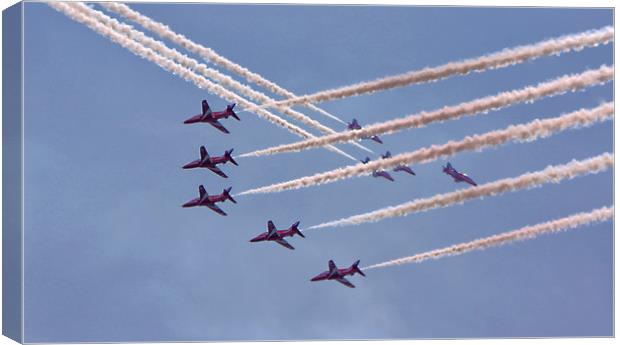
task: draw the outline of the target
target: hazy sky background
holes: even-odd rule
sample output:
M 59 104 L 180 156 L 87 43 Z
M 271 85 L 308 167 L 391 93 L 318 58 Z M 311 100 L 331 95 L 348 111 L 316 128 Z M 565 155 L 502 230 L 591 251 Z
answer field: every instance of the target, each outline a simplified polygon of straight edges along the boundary
M 612 204 L 612 171 L 411 216 L 344 228 L 315 230 L 289 241 L 297 249 L 291 252 L 273 243 L 248 243 L 249 238 L 265 230 L 268 218 L 284 229 L 298 219 L 303 227 L 465 187 L 440 172 L 445 160 L 414 166 L 417 176 L 395 173 L 396 183 L 365 176 L 314 188 L 238 198 L 239 204 L 222 204 L 229 217 L 222 217 L 205 208 L 183 209 L 180 204 L 196 196 L 199 183 L 212 195 L 231 185 L 233 193 L 350 164 L 349 160 L 323 149 L 269 157 L 239 159 L 240 167 L 224 165 L 228 180 L 205 170 L 183 171 L 180 166 L 197 158 L 200 144 L 215 155 L 234 147 L 235 154 L 297 140 L 293 135 L 247 112 L 241 114 L 242 121 L 224 120 L 228 136 L 207 125 L 183 125 L 182 120 L 199 112 L 201 99 L 207 98 L 214 109 L 223 108 L 226 103 L 133 54 L 41 3 L 25 3 L 25 341 L 251 340 L 397 338 L 605 336 L 613 335 L 612 222 L 438 261 L 367 271 L 367 277 L 350 278 L 357 288 L 351 290 L 335 282 L 310 283 L 309 278 L 325 270 L 330 257 L 343 267 L 358 259 L 367 265 L 478 238 Z M 300 94 L 480 55 L 513 46 L 613 24 L 612 10 L 478 8 L 187 5 L 137 4 L 131 6 L 238 63 Z M 612 44 L 478 74 L 326 103 L 321 106 L 347 120 L 357 117 L 363 125 L 453 104 L 612 63 Z M 613 128 L 610 122 L 526 144 L 512 144 L 479 153 L 463 153 L 449 159 L 480 184 L 613 150 Z M 385 145 L 364 142 L 378 153 L 386 149 L 398 153 L 539 118 L 552 117 L 613 99 L 611 83 L 579 92 L 383 137 Z M 334 121 L 308 113 L 338 131 L 344 128 Z M 340 147 L 362 159 L 367 153 L 346 145 Z

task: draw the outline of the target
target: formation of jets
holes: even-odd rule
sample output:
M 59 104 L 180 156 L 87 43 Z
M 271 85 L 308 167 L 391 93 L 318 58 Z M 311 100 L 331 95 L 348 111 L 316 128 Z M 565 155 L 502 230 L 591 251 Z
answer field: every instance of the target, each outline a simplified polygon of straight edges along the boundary
M 352 122 L 347 124 L 347 129 L 350 130 L 358 130 L 362 129 L 362 127 L 355 118 L 351 120 L 353 121 Z M 372 135 L 374 136 L 367 137 L 363 137 L 363 139 L 369 139 L 374 141 L 380 144 L 383 144 L 383 141 L 376 135 Z
M 202 113 L 194 116 L 184 121 L 185 124 L 206 123 L 225 133 L 230 133 L 219 121 L 221 119 L 226 119 L 231 116 L 240 122 L 240 119 L 234 111 L 235 104 L 229 104 L 224 111 L 213 112 L 206 100 L 202 100 Z M 237 166 L 239 165 L 232 157 L 233 149 L 228 150 L 221 156 L 210 156 L 204 146 L 200 146 L 200 158 L 184 165 L 183 169 L 205 168 L 210 170 L 223 178 L 229 178 L 226 174 L 216 166 L 219 164 L 225 164 L 229 162 Z M 215 204 L 229 200 L 234 203 L 237 203 L 230 194 L 232 187 L 225 188 L 221 194 L 217 195 L 208 195 L 204 186 L 200 184 L 199 189 L 199 197 L 191 200 L 182 205 L 183 208 L 187 208 L 200 206 L 204 206 L 223 216 L 228 214 Z
M 223 165 L 229 162 L 237 166 L 239 165 L 232 156 L 233 149 L 227 150 L 220 156 L 210 156 L 204 145 L 199 147 L 200 158 L 192 161 L 182 166 L 183 169 L 205 168 L 224 178 L 229 178 L 217 165 Z M 225 133 L 230 133 L 218 120 L 232 117 L 239 121 L 241 120 L 234 111 L 235 104 L 229 104 L 224 111 L 212 112 L 207 101 L 202 100 L 202 112 L 184 121 L 185 124 L 206 123 Z M 285 238 L 297 235 L 305 239 L 304 235 L 298 228 L 300 222 L 296 221 L 289 228 L 278 230 L 273 221 L 269 220 L 267 224 L 267 231 L 260 234 L 253 238 L 248 242 L 264 242 L 271 241 L 291 250 L 295 249 Z M 232 187 L 225 188 L 221 194 L 209 195 L 204 186 L 200 184 L 198 188 L 199 196 L 183 204 L 182 208 L 204 206 L 223 216 L 228 214 L 215 204 L 227 201 L 238 203 L 230 194 Z M 321 273 L 310 279 L 311 281 L 334 280 L 350 288 L 356 288 L 346 277 L 358 274 L 365 276 L 359 267 L 360 260 L 355 261 L 350 267 L 339 269 L 333 260 L 329 260 L 327 271 Z M 465 182 L 474 186 L 478 186 L 469 176 L 456 170 L 451 164 L 447 162 L 447 166 L 443 167 L 443 172 L 451 176 L 455 182 Z M 371 176 L 376 177 L 382 177 L 390 181 L 395 180 L 386 170 L 375 170 Z M 400 165 L 391 170 L 395 172 L 404 172 L 411 175 L 417 175 L 409 166 Z M 358 130 L 362 128 L 356 119 L 346 125 L 348 130 Z M 383 145 L 382 141 L 378 136 L 363 137 Z M 392 157 L 390 150 L 381 155 L 381 159 L 386 159 Z M 371 159 L 367 156 L 361 163 L 367 164 Z
M 384 170 L 377 170 L 372 173 L 372 177 L 382 177 L 388 180 L 393 182 L 395 180 L 390 173 Z M 402 171 L 407 173 L 411 175 L 416 175 L 414 171 L 409 167 L 404 165 L 400 165 L 396 167 L 391 171 L 397 172 Z M 383 159 L 392 157 L 390 151 L 386 151 L 386 153 L 380 156 Z M 367 164 L 371 159 L 368 157 L 360 161 L 364 164 Z
M 377 171 L 373 171 L 372 176 L 375 177 L 382 177 L 393 182 L 394 180 L 392 176 L 387 172 L 384 170 L 375 170 Z M 360 161 L 364 164 L 368 164 L 366 163 L 370 162 L 370 159 L 371 158 L 367 157 L 363 160 Z
M 416 175 L 414 171 L 409 167 L 404 165 L 399 165 L 392 170 L 395 172 L 402 171 L 412 175 Z M 392 156 L 390 151 L 386 151 L 386 153 L 380 156 L 383 159 L 391 158 Z
M 395 181 L 391 174 L 384 170 L 377 170 L 372 172 L 372 176 L 376 178 L 381 177 L 393 182 Z M 353 118 L 351 122 L 347 124 L 347 130 L 358 130 L 362 129 L 362 127 L 357 120 L 358 119 Z M 403 171 L 407 173 L 412 175 L 416 175 L 414 171 L 409 167 L 401 165 L 393 169 L 394 172 Z M 376 135 L 368 137 L 361 137 L 364 139 L 369 139 L 381 144 L 384 142 Z M 391 154 L 390 151 L 386 151 L 386 153 L 380 156 L 383 159 L 390 158 Z M 371 159 L 368 157 L 360 161 L 364 164 L 367 164 Z

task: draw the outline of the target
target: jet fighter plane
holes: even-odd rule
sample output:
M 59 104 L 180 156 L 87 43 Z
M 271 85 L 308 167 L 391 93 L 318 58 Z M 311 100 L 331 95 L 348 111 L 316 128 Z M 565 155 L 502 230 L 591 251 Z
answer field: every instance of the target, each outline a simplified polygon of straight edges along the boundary
M 384 170 L 376 170 L 378 171 L 373 171 L 372 176 L 375 177 L 383 177 L 393 182 L 394 180 L 392 176 L 387 172 Z M 365 159 L 361 161 L 363 164 L 367 164 L 370 160 L 369 156 L 368 158 L 367 156 Z
M 206 191 L 203 185 L 199 185 L 199 197 L 191 200 L 182 205 L 184 208 L 200 206 L 205 206 L 209 208 L 217 213 L 221 215 L 226 216 L 227 214 L 219 208 L 216 204 L 218 202 L 223 202 L 227 200 L 237 203 L 232 197 L 229 193 L 232 187 L 227 188 L 223 190 L 222 194 L 218 195 L 209 196 Z
M 477 186 L 476 182 L 466 174 L 464 173 L 458 172 L 455 168 L 454 169 L 448 161 L 447 166 L 443 167 L 443 172 L 453 177 L 455 183 L 456 182 L 465 182 L 470 184 L 474 186 Z
M 355 118 L 353 118 L 351 123 L 347 123 L 347 129 L 350 130 L 358 130 L 362 129 L 361 125 L 358 122 Z M 366 137 L 361 137 L 364 139 L 369 139 L 374 141 L 380 144 L 383 144 L 382 140 L 376 135 L 372 135 L 374 136 Z
M 298 230 L 299 221 L 291 225 L 290 229 L 282 230 L 277 230 L 273 222 L 270 219 L 267 224 L 268 231 L 261 234 L 250 240 L 250 242 L 273 241 L 289 249 L 294 250 L 295 248 L 286 241 L 283 237 L 292 237 L 296 234 L 304 238 L 306 237 Z
M 235 103 L 227 105 L 226 110 L 218 112 L 212 112 L 206 100 L 202 100 L 202 114 L 198 114 L 184 121 L 185 124 L 190 124 L 203 122 L 211 125 L 221 131 L 225 133 L 230 133 L 218 120 L 223 118 L 225 119 L 231 116 L 240 121 L 240 119 L 234 111 Z
M 404 165 L 399 165 L 394 168 L 393 171 L 397 172 L 399 171 L 403 171 L 412 175 L 416 175 L 414 171 L 409 167 Z M 382 155 L 381 154 L 382 159 L 391 158 L 392 156 L 390 151 L 386 151 L 386 153 Z
M 233 152 L 233 148 L 224 152 L 224 155 L 218 156 L 210 157 L 205 147 L 201 145 L 200 150 L 200 159 L 191 162 L 183 166 L 183 169 L 202 168 L 206 168 L 212 171 L 222 177 L 227 178 L 228 176 L 219 169 L 216 165 L 219 164 L 225 164 L 228 162 L 238 166 L 238 163 L 232 158 L 231 153 Z
M 312 278 L 311 281 L 330 280 L 335 280 L 346 286 L 352 288 L 356 288 L 353 284 L 344 277 L 348 275 L 353 276 L 356 272 L 364 276 L 366 275 L 358 268 L 360 261 L 359 259 L 348 268 L 338 269 L 336 265 L 333 260 L 329 260 L 328 266 L 329 270 L 322 273 Z

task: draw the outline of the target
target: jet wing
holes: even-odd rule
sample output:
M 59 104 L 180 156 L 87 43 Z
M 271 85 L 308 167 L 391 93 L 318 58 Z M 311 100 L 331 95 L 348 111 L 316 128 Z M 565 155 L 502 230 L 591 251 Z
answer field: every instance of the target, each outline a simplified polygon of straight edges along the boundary
M 328 265 L 329 271 L 330 273 L 336 269 L 337 267 L 333 260 L 329 260 Z
M 274 241 L 281 245 L 289 249 L 294 250 L 294 247 L 287 242 L 286 240 L 282 239 L 277 239 Z
M 370 139 L 380 144 L 383 144 L 382 140 L 378 137 L 378 136 L 374 135 L 370 137 Z
M 227 178 L 229 177 L 224 173 L 217 167 L 213 165 L 214 166 L 207 166 L 208 169 L 222 177 Z
M 463 181 L 466 181 L 464 182 L 471 184 L 469 185 L 477 186 L 477 184 L 472 180 L 474 179 L 472 179 L 466 175 L 465 175 L 463 176 L 462 177 Z
M 271 232 L 275 229 L 275 225 L 274 224 L 271 220 L 269 220 L 267 225 L 269 234 Z
M 214 204 L 206 204 L 205 206 L 209 208 L 219 214 L 223 216 L 224 216 L 228 215 L 216 205 Z
M 342 284 L 346 286 L 351 288 L 355 288 L 355 286 L 349 281 L 345 278 L 344 277 L 342 278 L 337 278 L 336 280 Z
M 268 235 L 268 233 L 263 233 L 259 235 L 250 240 L 250 242 L 256 242 L 265 241 L 267 239 Z
M 394 182 L 394 180 L 392 176 L 388 173 L 384 171 L 378 171 L 380 172 L 376 172 L 375 175 L 376 177 L 380 176 L 385 178 L 386 179 L 391 181 Z
M 416 175 L 415 173 L 410 167 L 406 166 L 399 166 L 395 168 L 394 171 L 403 171 L 407 173 L 412 175 Z
M 229 133 L 229 132 L 219 121 L 215 120 L 207 122 L 212 125 L 212 126 L 225 133 Z

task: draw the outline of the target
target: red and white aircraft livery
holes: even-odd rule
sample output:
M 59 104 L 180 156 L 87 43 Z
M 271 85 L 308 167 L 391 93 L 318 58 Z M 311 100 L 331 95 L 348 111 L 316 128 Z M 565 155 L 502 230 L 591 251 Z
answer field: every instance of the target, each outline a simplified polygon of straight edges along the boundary
M 235 103 L 229 104 L 226 109 L 227 110 L 216 112 L 212 112 L 206 100 L 202 100 L 202 113 L 194 116 L 184 121 L 185 124 L 202 123 L 207 123 L 211 125 L 221 131 L 225 133 L 230 133 L 218 120 L 227 118 L 231 116 L 240 121 L 240 119 L 234 111 Z
M 222 194 L 218 195 L 209 196 L 206 191 L 203 185 L 199 185 L 199 197 L 191 200 L 181 206 L 185 208 L 200 206 L 204 206 L 209 208 L 217 213 L 221 215 L 225 216 L 228 215 L 215 204 L 218 202 L 223 202 L 227 200 L 237 203 L 232 197 L 229 192 L 233 188 L 231 187 L 224 189 Z
M 446 174 L 451 176 L 454 180 L 454 182 L 465 182 L 473 186 L 477 186 L 477 183 L 470 177 L 467 174 L 457 171 L 448 161 L 447 166 L 443 167 L 443 172 Z
M 219 164 L 225 164 L 228 162 L 238 166 L 238 163 L 232 158 L 231 154 L 234 149 L 226 150 L 222 156 L 217 156 L 211 157 L 204 146 L 200 146 L 200 159 L 191 162 L 183 166 L 183 169 L 202 168 L 206 168 L 212 171 L 222 177 L 227 178 L 228 176 L 219 169 L 216 165 Z
M 348 268 L 338 269 L 336 265 L 333 260 L 329 260 L 328 266 L 329 270 L 322 273 L 312 278 L 311 281 L 330 280 L 335 280 L 346 286 L 352 288 L 356 288 L 353 284 L 344 277 L 348 275 L 352 276 L 356 273 L 358 273 L 365 277 L 365 274 L 358 267 L 360 260 L 358 260 L 349 267 Z
M 298 230 L 299 221 L 298 221 L 291 225 L 291 227 L 285 230 L 277 230 L 273 222 L 270 219 L 267 224 L 268 231 L 261 234 L 250 240 L 250 242 L 273 241 L 289 249 L 294 250 L 294 247 L 287 242 L 284 238 L 287 237 L 292 237 L 296 234 L 304 238 L 306 237 Z

